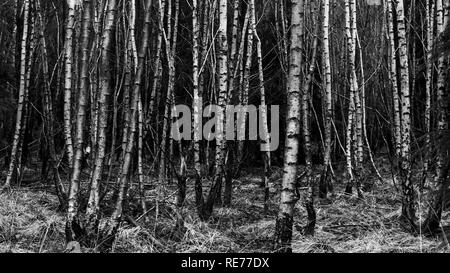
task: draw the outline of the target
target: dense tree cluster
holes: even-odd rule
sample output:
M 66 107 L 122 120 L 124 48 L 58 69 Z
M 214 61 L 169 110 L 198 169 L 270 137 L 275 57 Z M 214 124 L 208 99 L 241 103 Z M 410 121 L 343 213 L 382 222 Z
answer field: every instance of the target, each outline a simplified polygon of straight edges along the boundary
M 206 222 L 213 216 L 215 206 L 233 206 L 233 189 L 235 181 L 247 168 L 261 167 L 261 183 L 264 211 L 268 210 L 273 169 L 282 168 L 281 194 L 274 241 L 274 251 L 290 252 L 295 206 L 303 192 L 308 221 L 302 232 L 313 236 L 316 222 L 315 199 L 331 198 L 336 184 L 344 182 L 346 195 L 354 192 L 363 200 L 367 184 L 393 179 L 400 192 L 402 207 L 399 219 L 411 233 L 421 229 L 433 234 L 439 227 L 449 185 L 448 124 L 448 51 L 450 4 L 448 0 L 394 0 L 372 1 L 340 0 L 76 0 L 1 0 L 0 5 L 0 156 L 3 160 L 2 189 L 6 192 L 21 184 L 26 168 L 40 168 L 42 181 L 54 187 L 62 211 L 66 214 L 66 240 L 104 251 L 110 251 L 125 211 L 130 209 L 131 191 L 136 192 L 142 221 L 151 221 L 146 212 L 155 208 L 156 215 L 170 213 L 176 220 L 174 231 L 183 232 L 187 188 L 192 184 L 198 218 Z M 190 140 L 177 140 L 171 125 L 179 118 L 173 110 L 174 105 L 186 105 L 192 112 Z M 257 141 L 247 140 L 251 137 L 228 139 L 227 125 L 244 132 L 253 125 L 251 105 L 259 107 L 257 128 L 261 133 Z M 425 189 L 432 191 L 428 216 L 420 221 L 417 214 L 417 196 Z M 375 160 L 384 153 L 391 161 L 392 178 L 383 177 Z M 214 116 L 214 138 L 206 139 L 198 132 Z M 230 120 L 224 113 L 229 105 L 243 106 L 244 114 Z M 280 105 L 278 132 L 271 121 L 274 111 L 271 105 Z M 269 132 L 280 134 L 280 147 L 275 150 L 269 149 L 272 138 Z M 147 194 L 149 187 L 157 193 L 150 198 Z M 207 105 L 217 106 L 213 112 Z M 174 181 L 177 191 L 171 191 Z

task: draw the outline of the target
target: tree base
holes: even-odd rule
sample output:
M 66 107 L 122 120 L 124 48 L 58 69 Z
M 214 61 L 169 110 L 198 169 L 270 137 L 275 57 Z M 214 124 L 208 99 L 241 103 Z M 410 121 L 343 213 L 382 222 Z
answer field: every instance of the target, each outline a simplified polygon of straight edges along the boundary
M 277 253 L 292 253 L 292 249 L 291 245 L 292 237 L 293 217 L 287 214 L 282 214 L 282 215 L 278 217 L 276 221 L 275 234 L 274 251 Z

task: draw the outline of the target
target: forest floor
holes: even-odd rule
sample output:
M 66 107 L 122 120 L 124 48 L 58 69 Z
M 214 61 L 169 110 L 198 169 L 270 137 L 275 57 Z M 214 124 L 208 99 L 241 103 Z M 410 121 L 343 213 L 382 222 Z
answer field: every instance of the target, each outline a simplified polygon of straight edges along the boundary
M 271 190 L 271 202 L 268 213 L 264 216 L 263 203 L 263 190 L 260 186 L 259 170 L 255 169 L 245 174 L 241 179 L 234 181 L 233 204 L 231 208 L 215 208 L 213 218 L 207 223 L 200 222 L 195 211 L 192 183 L 188 181 L 189 185 L 186 204 L 184 211 L 186 232 L 181 238 L 175 238 L 170 234 L 176 220 L 163 213 L 155 222 L 154 212 L 148 213 L 151 220 L 149 224 L 132 221 L 124 221 L 119 231 L 114 247 L 114 252 L 263 252 L 271 252 L 281 181 L 281 170 L 272 177 Z M 301 200 L 297 203 L 296 208 L 293 236 L 293 251 L 302 253 L 311 252 L 383 252 L 448 252 L 448 241 L 443 238 L 429 238 L 421 235 L 415 236 L 403 231 L 397 219 L 401 205 L 399 195 L 387 173 L 384 182 L 376 182 L 370 192 L 366 192 L 363 200 L 356 197 L 343 195 L 343 182 L 335 184 L 335 195 L 325 201 L 316 200 L 317 221 L 315 237 L 304 237 L 300 228 L 306 224 L 306 213 Z M 16 188 L 10 193 L 0 193 L 0 252 L 63 252 L 65 247 L 64 229 L 65 217 L 63 213 L 57 212 L 58 202 L 50 186 L 39 183 Z M 420 202 L 418 208 L 422 218 L 425 214 L 426 202 Z M 444 213 L 443 221 L 450 222 L 450 213 Z M 133 219 L 138 219 L 142 212 L 137 212 Z M 148 204 L 151 209 L 153 204 Z

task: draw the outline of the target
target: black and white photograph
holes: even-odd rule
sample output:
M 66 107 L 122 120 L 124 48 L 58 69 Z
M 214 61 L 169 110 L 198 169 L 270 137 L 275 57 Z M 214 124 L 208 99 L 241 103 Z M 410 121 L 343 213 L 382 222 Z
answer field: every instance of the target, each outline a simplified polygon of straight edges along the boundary
M 186 272 L 247 269 L 269 272 L 279 264 L 275 259 L 286 257 L 296 263 L 295 254 L 435 254 L 450 253 L 450 83 L 450 0 L 0 0 L 0 253 L 29 253 L 101 255 L 131 254 L 184 255 L 172 260 L 173 272 Z

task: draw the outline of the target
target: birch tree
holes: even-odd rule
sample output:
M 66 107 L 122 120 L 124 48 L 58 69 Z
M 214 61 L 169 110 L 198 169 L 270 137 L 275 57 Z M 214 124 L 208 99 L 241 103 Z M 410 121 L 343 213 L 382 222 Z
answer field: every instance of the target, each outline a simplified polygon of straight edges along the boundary
M 227 24 L 227 0 L 219 0 L 218 4 L 219 22 L 217 33 L 217 52 L 218 58 L 217 73 L 219 89 L 218 100 L 218 109 L 216 123 L 216 140 L 215 163 L 215 173 L 213 179 L 213 183 L 210 189 L 207 197 L 202 206 L 200 218 L 203 220 L 207 220 L 211 217 L 216 199 L 219 196 L 221 187 L 225 176 L 225 152 L 226 148 L 225 133 L 225 111 L 228 92 L 228 74 L 227 70 L 228 66 L 227 62 L 228 58 Z M 200 192 L 199 183 L 196 189 L 197 194 L 196 198 L 198 202 L 204 198 L 199 196 Z M 200 203 L 197 203 L 197 207 L 199 207 Z
M 64 133 L 66 144 L 67 154 L 69 166 L 72 167 L 74 155 L 73 147 L 72 132 L 72 86 L 74 70 L 73 72 L 73 50 L 74 30 L 76 22 L 75 17 L 76 9 L 78 5 L 78 0 L 67 0 L 68 9 L 68 13 L 65 31 L 66 31 L 65 37 L 64 62 L 65 71 L 64 84 Z
M 178 26 L 179 6 L 179 0 L 175 0 L 175 12 L 172 37 L 172 28 L 170 20 L 171 16 L 171 0 L 169 0 L 168 9 L 168 13 L 167 17 L 169 20 L 167 32 L 163 29 L 163 34 L 166 46 L 165 48 L 168 64 L 168 83 L 165 104 L 164 116 L 161 143 L 161 156 L 159 165 L 158 186 L 159 191 L 158 198 L 164 198 L 165 191 L 165 187 L 164 183 L 166 179 L 166 174 L 168 161 L 167 157 L 172 155 L 171 154 L 167 155 L 167 144 L 169 128 L 169 124 L 171 123 L 171 110 L 175 103 L 174 95 L 175 77 L 175 60 L 177 49 Z
M 401 115 L 400 104 L 397 75 L 397 49 L 395 41 L 395 35 L 394 18 L 393 7 L 394 3 L 392 0 L 388 0 L 387 3 L 389 32 L 390 52 L 390 79 L 392 83 L 392 94 L 394 109 L 394 144 L 396 157 L 400 157 L 401 153 Z
M 308 216 L 308 222 L 304 230 L 306 235 L 314 235 L 315 224 L 316 220 L 316 212 L 314 208 L 314 190 L 315 186 L 312 167 L 313 167 L 311 145 L 311 119 L 310 121 L 311 111 L 310 109 L 312 88 L 311 86 L 315 70 L 316 70 L 316 59 L 318 47 L 318 38 L 320 26 L 319 21 L 319 13 L 321 2 L 315 4 L 314 13 L 314 17 L 313 19 L 316 24 L 314 32 L 314 36 L 312 46 L 312 54 L 307 74 L 302 89 L 302 114 L 302 124 L 303 148 L 304 146 L 306 168 L 304 177 L 305 183 L 308 187 L 308 193 L 305 201 L 305 205 Z
M 71 177 L 71 182 L 70 186 L 71 190 L 71 194 L 77 194 L 78 192 L 81 169 L 81 163 L 83 155 L 84 143 L 84 132 L 85 128 L 87 99 L 89 84 L 88 80 L 89 50 L 90 31 L 91 23 L 91 5 L 90 0 L 85 0 L 83 3 L 82 34 L 81 49 L 82 53 L 81 62 L 80 83 L 78 93 L 78 106 L 76 119 L 75 138 L 75 152 Z
M 324 198 L 327 196 L 329 179 L 331 174 L 330 172 L 332 140 L 331 130 L 333 114 L 332 97 L 332 83 L 330 47 L 330 7 L 330 0 L 324 0 L 323 5 L 323 19 L 322 23 L 323 33 L 323 69 L 324 95 L 325 115 L 324 133 L 325 139 L 325 145 L 323 164 L 323 172 L 322 170 L 319 186 L 319 197 Z
M 303 42 L 303 22 L 302 17 L 304 5 L 303 0 L 292 1 L 291 12 L 291 30 L 290 41 L 291 45 L 289 55 L 289 66 L 287 103 L 286 132 L 283 173 L 281 197 L 279 212 L 277 217 L 275 231 L 275 250 L 281 252 L 292 252 L 291 245 L 294 209 L 295 205 L 299 198 L 296 182 L 297 174 L 297 158 L 299 147 L 300 121 L 300 94 L 302 56 Z
M 263 60 L 261 40 L 258 34 L 256 20 L 256 11 L 254 0 L 251 0 L 252 18 L 252 27 L 254 35 L 256 40 L 257 56 L 258 69 L 259 87 L 261 100 L 260 115 L 261 122 L 263 135 L 261 141 L 262 145 L 264 146 L 263 159 L 263 163 L 264 171 L 262 177 L 264 188 L 264 210 L 267 214 L 268 208 L 268 204 L 270 196 L 269 187 L 269 183 L 271 164 L 270 141 L 268 123 L 268 111 L 266 101 L 266 90 L 264 84 L 264 75 Z
M 447 86 L 448 57 L 442 56 L 438 59 L 437 72 L 437 96 L 436 101 L 438 109 L 438 134 L 440 139 L 444 138 L 448 129 L 447 110 L 448 112 L 448 93 Z M 448 0 L 436 0 L 437 22 L 437 33 L 440 37 L 444 32 L 447 27 L 449 18 L 449 5 L 450 5 Z M 436 165 L 436 173 L 435 177 L 436 183 L 440 179 L 441 173 L 444 167 L 445 161 L 448 155 L 444 149 L 440 149 L 437 160 Z
M 28 89 L 26 85 L 27 59 L 27 53 L 29 24 L 28 20 L 29 20 L 30 3 L 29 0 L 24 0 L 24 9 L 23 30 L 21 42 L 20 67 L 19 82 L 19 86 L 18 103 L 17 108 L 15 129 L 13 141 L 9 166 L 5 183 L 2 187 L 6 189 L 10 188 L 12 181 L 20 168 L 21 161 L 17 160 L 22 156 L 20 154 L 21 148 L 19 147 L 21 142 L 21 131 L 23 130 L 24 124 L 23 118 L 26 101 L 25 98 L 27 97 Z M 28 66 L 28 70 L 30 69 Z
M 434 234 L 440 232 L 442 228 L 441 218 L 447 202 L 448 196 L 449 182 L 448 177 L 450 169 L 450 162 L 448 159 L 448 149 L 446 146 L 446 140 L 448 133 L 448 85 L 446 81 L 448 66 L 448 56 L 443 55 L 438 59 L 437 84 L 437 104 L 438 124 L 437 133 L 439 137 L 437 157 L 436 172 L 434 182 L 437 189 L 431 197 L 430 204 L 426 218 L 422 224 L 422 230 L 428 233 Z M 449 1 L 438 0 L 436 3 L 436 11 L 437 29 L 440 40 L 445 36 L 445 31 L 448 31 L 449 10 L 450 8 Z
M 123 214 L 123 205 L 125 197 L 125 190 L 128 183 L 128 174 L 130 170 L 132 152 L 134 145 L 134 139 L 137 129 L 137 121 L 139 113 L 139 94 L 142 82 L 144 71 L 145 58 L 147 54 L 150 34 L 151 10 L 151 1 L 147 0 L 145 3 L 145 18 L 144 31 L 139 50 L 138 57 L 138 65 L 134 82 L 133 87 L 132 101 L 130 123 L 129 127 L 130 131 L 128 138 L 125 156 L 121 165 L 121 170 L 120 175 L 117 179 L 117 184 L 119 185 L 118 196 L 115 202 L 114 210 L 110 218 L 99 228 L 100 232 L 98 242 L 102 243 L 98 247 L 100 251 L 105 252 L 110 251 L 118 230 Z M 98 203 L 96 205 L 98 209 Z
M 98 222 L 99 198 L 99 185 L 103 169 L 106 144 L 106 129 L 108 122 L 108 101 L 111 91 L 111 74 L 109 62 L 110 58 L 111 41 L 113 34 L 116 15 L 116 0 L 109 0 L 106 7 L 105 27 L 103 31 L 102 39 L 101 58 L 100 85 L 100 92 L 98 100 L 99 107 L 97 137 L 97 146 L 94 167 L 91 174 L 90 181 L 90 190 L 88 204 L 86 214 L 86 228 L 90 234 L 95 229 Z M 69 200 L 66 225 L 66 239 L 68 242 L 73 241 L 78 241 L 81 235 L 82 225 L 77 218 L 78 210 L 78 206 L 79 182 L 72 180 L 69 196 Z
M 55 146 L 54 115 L 50 73 L 49 69 L 47 43 L 44 31 L 45 26 L 44 17 L 42 14 L 41 5 L 41 0 L 35 2 L 36 4 L 36 11 L 39 23 L 39 37 L 41 49 L 42 66 L 44 82 L 43 106 L 44 118 L 44 127 L 46 132 L 47 144 L 47 151 L 49 151 L 51 168 L 57 196 L 59 201 L 59 210 L 65 210 L 67 206 L 67 192 L 64 185 L 61 180 L 58 168 L 58 160 Z
M 200 216 L 204 215 L 203 209 L 204 201 L 203 196 L 202 179 L 200 155 L 200 144 L 202 131 L 201 127 L 202 119 L 202 115 L 201 110 L 203 105 L 202 100 L 202 95 L 199 91 L 199 32 L 198 7 L 198 0 L 193 0 L 192 5 L 192 16 L 193 38 L 193 71 L 192 69 L 193 77 L 193 121 L 194 142 L 193 146 L 194 152 L 195 184 L 195 195 L 197 211 Z
M 400 92 L 401 110 L 401 148 L 400 169 L 400 173 L 402 181 L 402 217 L 414 227 L 416 218 L 415 211 L 415 194 L 411 176 L 411 132 L 410 91 L 409 70 L 408 47 L 406 36 L 406 26 L 404 4 L 404 0 L 398 0 L 396 7 L 396 15 L 399 50 L 399 63 L 401 94 Z
M 359 151 L 360 141 L 359 137 L 360 117 L 357 110 L 360 106 L 356 69 L 356 5 L 353 0 L 345 0 L 345 25 L 347 41 L 347 46 L 349 55 L 348 59 L 349 59 L 350 72 L 349 83 L 350 87 L 348 117 L 346 133 L 346 157 L 348 180 L 346 191 L 348 194 L 352 193 L 352 188 L 356 181 L 357 192 L 360 197 L 362 196 L 360 185 L 360 181 L 354 174 L 355 167 L 359 167 Z
M 433 59 L 432 61 L 433 53 L 434 36 L 435 6 L 435 1 L 427 1 L 426 6 L 426 38 L 427 42 L 426 51 L 426 72 L 425 101 L 425 117 L 426 140 L 425 139 L 426 147 L 426 155 L 424 163 L 424 173 L 426 181 L 423 181 L 426 183 L 428 180 L 428 172 L 430 160 L 430 155 L 429 151 L 431 148 L 431 107 L 433 84 L 432 80 L 433 76 Z

